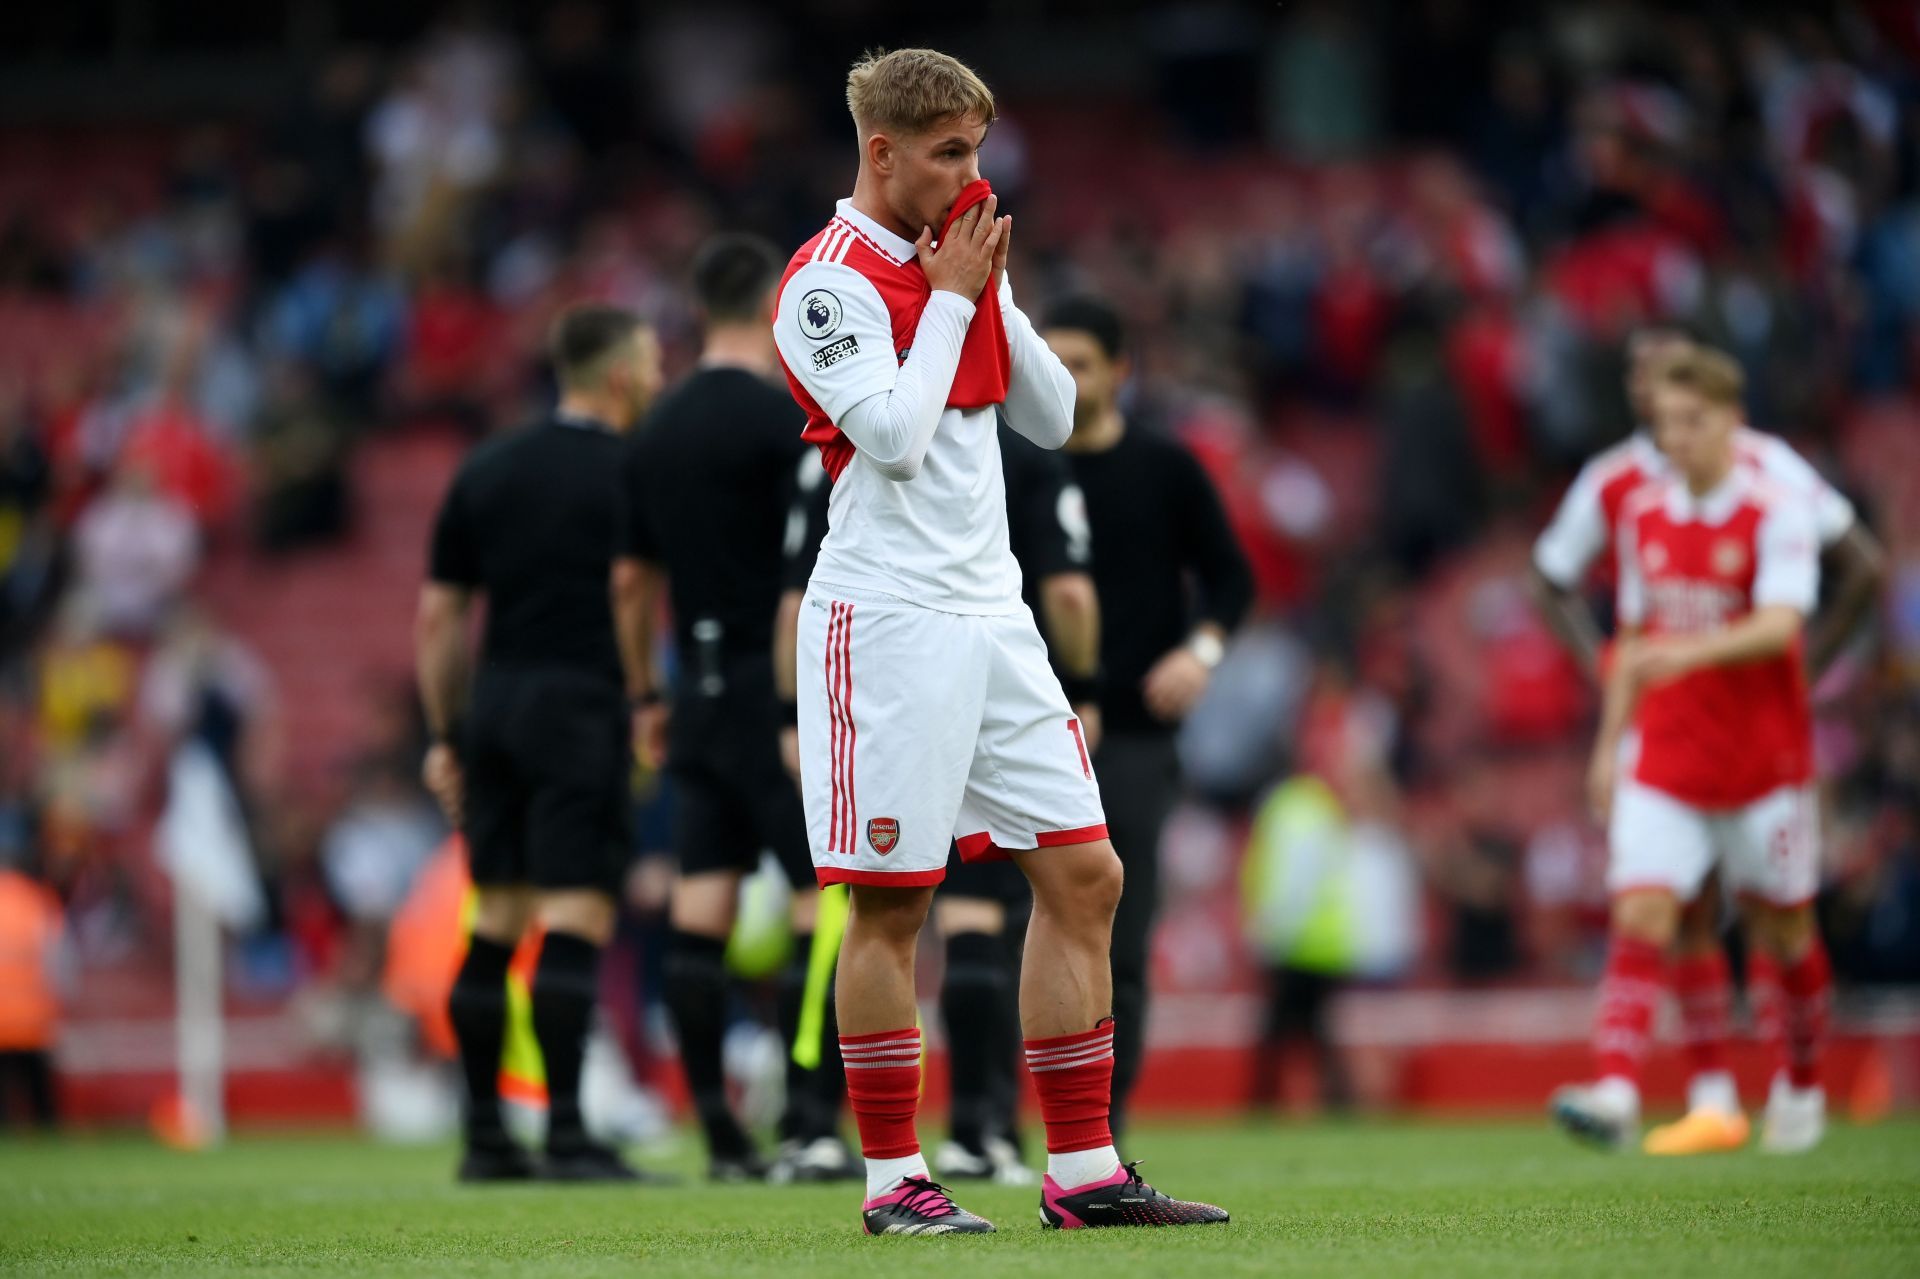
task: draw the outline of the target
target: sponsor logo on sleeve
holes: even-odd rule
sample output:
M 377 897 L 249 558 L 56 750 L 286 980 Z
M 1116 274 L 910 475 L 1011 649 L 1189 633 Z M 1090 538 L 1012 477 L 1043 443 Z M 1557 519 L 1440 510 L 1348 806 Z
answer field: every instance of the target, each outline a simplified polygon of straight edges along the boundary
M 823 370 L 840 361 L 854 354 L 859 350 L 856 336 L 851 334 L 815 351 L 811 357 L 814 368 L 818 371 Z
M 812 340 L 821 341 L 831 337 L 840 327 L 843 317 L 843 308 L 838 298 L 830 290 L 813 288 L 800 299 L 798 320 L 802 332 Z

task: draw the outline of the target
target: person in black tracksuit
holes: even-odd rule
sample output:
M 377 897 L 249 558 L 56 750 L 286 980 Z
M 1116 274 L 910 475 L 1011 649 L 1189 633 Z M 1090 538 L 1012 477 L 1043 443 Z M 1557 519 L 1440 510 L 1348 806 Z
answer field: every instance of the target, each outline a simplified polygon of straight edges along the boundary
M 1150 938 L 1157 896 L 1160 837 L 1181 785 L 1174 739 L 1179 724 L 1203 694 L 1230 634 L 1251 605 L 1251 570 L 1227 522 L 1218 494 L 1195 458 L 1177 443 L 1129 428 L 1117 405 L 1128 371 L 1122 324 L 1113 308 L 1093 298 L 1061 300 L 1047 315 L 1042 334 L 1076 380 L 1074 429 L 1064 451 L 1085 501 L 1093 548 L 1093 576 L 1101 604 L 1101 737 L 1093 756 L 1109 831 L 1127 873 L 1112 940 L 1115 1034 L 1112 1128 L 1118 1137 L 1142 1062 L 1147 1009 Z
M 448 1001 L 466 1083 L 465 1148 L 459 1175 L 464 1180 L 633 1180 L 637 1175 L 613 1151 L 588 1139 L 578 1103 L 581 1060 L 596 996 L 598 957 L 613 928 L 616 894 L 628 864 L 629 735 L 609 592 L 617 503 L 618 437 L 638 418 L 659 385 L 659 351 L 652 332 L 628 311 L 588 305 L 567 311 L 556 323 L 550 348 L 562 393 L 553 417 L 477 447 L 460 468 L 436 518 L 416 625 L 416 655 L 422 696 L 433 741 L 423 765 L 425 781 L 465 836 L 478 902 L 471 942 Z M 546 933 L 531 991 L 533 1023 L 545 1064 L 550 1107 L 544 1154 L 537 1164 L 504 1132 L 496 1083 L 505 1033 L 507 969 L 518 941 L 536 918 Z M 469 679 L 468 614 L 482 596 L 488 613 L 476 673 Z
M 693 267 L 694 286 L 706 328 L 699 368 L 656 406 L 632 439 L 621 467 L 625 510 L 615 571 L 616 610 L 629 694 L 638 708 L 640 748 L 649 763 L 665 762 L 675 790 L 673 846 L 679 864 L 672 899 L 666 998 L 709 1151 L 709 1175 L 716 1180 L 824 1180 L 861 1174 L 837 1130 L 843 1086 L 836 1034 L 828 1032 L 819 1069 L 806 1071 L 792 1063 L 817 893 L 799 790 L 780 762 L 771 643 L 781 589 L 784 534 L 797 466 L 810 449 L 801 438 L 805 417 L 782 387 L 768 316 L 783 262 L 770 246 L 752 237 L 726 234 L 705 245 Z M 735 920 L 742 877 L 756 869 L 763 850 L 772 851 L 793 886 L 794 959 L 778 984 L 778 1010 L 789 1062 L 780 1159 L 767 1166 L 730 1107 L 721 1060 L 731 984 L 723 957 Z M 653 619 L 662 586 L 670 597 L 679 667 L 670 696 L 653 673 Z
M 934 905 L 934 920 L 946 947 L 941 1003 L 950 1053 L 950 1138 L 934 1156 L 934 1171 L 943 1178 L 993 1178 L 1005 1184 L 1035 1184 L 1039 1179 L 1022 1165 L 1016 1126 L 1021 1042 L 1017 1005 L 1018 952 L 1031 902 L 1031 888 L 1012 861 L 966 862 L 954 851 Z M 1086 732 L 1097 739 L 1100 716 L 1097 679 L 1100 607 L 1089 570 L 1092 551 L 1084 501 L 1062 456 L 1040 448 L 1001 423 L 998 431 L 1011 548 L 1022 569 L 1025 600 L 1040 618 L 1056 673 Z M 795 616 L 827 528 L 830 485 L 819 465 L 810 459 L 801 470 L 800 496 L 789 528 L 785 618 Z

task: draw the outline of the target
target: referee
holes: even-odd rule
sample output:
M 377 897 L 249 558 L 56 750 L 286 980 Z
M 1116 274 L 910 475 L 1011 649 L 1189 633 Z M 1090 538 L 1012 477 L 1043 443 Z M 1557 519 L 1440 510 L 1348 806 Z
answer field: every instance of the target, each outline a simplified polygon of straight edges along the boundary
M 944 1179 L 990 1178 L 1002 1184 L 1035 1185 L 1039 1178 L 1023 1164 L 1016 1130 L 1021 1042 L 1017 1002 L 1018 952 L 1032 900 L 1027 879 L 1010 860 L 965 863 L 955 852 L 933 905 L 934 923 L 944 943 L 945 959 L 940 998 L 950 1052 L 950 1138 L 934 1156 L 934 1171 Z M 1089 566 L 1092 553 L 1085 503 L 1062 456 L 1038 447 L 1002 423 L 998 429 L 1011 549 L 1022 569 L 1024 598 L 1039 618 L 1061 684 L 1092 745 L 1098 738 L 1101 714 L 1097 703 L 1100 608 Z M 791 680 L 794 631 L 802 598 L 828 526 L 830 486 L 817 463 L 802 469 L 802 496 L 789 532 L 789 556 L 779 632 Z M 797 771 L 797 729 L 784 734 L 790 767 Z
M 861 1174 L 838 1132 L 842 1079 L 835 1035 L 816 1070 L 801 1069 L 793 1056 L 817 897 L 800 794 L 780 762 L 772 651 L 785 526 L 796 473 L 808 448 L 800 437 L 805 417 L 775 380 L 780 370 L 768 318 L 784 260 L 754 236 L 723 235 L 705 245 L 693 264 L 694 287 L 706 331 L 699 369 L 656 407 L 626 451 L 621 483 L 625 511 L 615 577 L 617 625 L 641 754 L 655 765 L 664 757 L 675 788 L 673 843 L 679 866 L 672 893 L 667 995 L 687 1077 L 708 1145 L 710 1177 L 720 1181 L 758 1180 L 771 1172 L 730 1107 L 721 1059 L 731 989 L 723 955 L 735 922 L 742 879 L 770 849 L 792 882 L 795 959 L 778 985 L 778 1014 L 788 1054 L 787 1104 L 781 1123 L 780 1180 L 824 1180 Z M 664 584 L 674 616 L 678 679 L 669 699 L 654 673 L 653 622 Z
M 1225 641 L 1250 606 L 1253 590 L 1250 568 L 1228 525 L 1217 493 L 1194 457 L 1178 444 L 1129 428 L 1119 408 L 1119 393 L 1129 373 L 1122 322 L 1111 306 L 1091 298 L 1069 298 L 1053 306 L 1042 334 L 1077 382 L 1073 432 L 1063 450 L 1085 499 L 1094 550 L 1093 574 L 1103 613 L 1101 706 L 1104 732 L 1093 756 L 1111 838 L 1125 866 L 1125 884 L 1113 928 L 1112 963 L 1115 1036 L 1112 1125 L 1118 1135 L 1143 1058 L 1150 938 L 1157 899 L 1159 844 L 1180 784 L 1174 738 L 1179 724 L 1199 700 L 1224 652 Z
M 618 438 L 641 415 L 660 384 L 659 352 L 653 333 L 629 312 L 583 305 L 559 316 L 549 347 L 562 395 L 552 418 L 479 446 L 462 465 L 437 517 L 415 629 L 418 676 L 433 743 L 424 762 L 424 778 L 451 820 L 465 831 L 478 902 L 469 949 L 449 999 L 468 1094 L 461 1180 L 635 1180 L 638 1176 L 615 1152 L 588 1139 L 580 1112 L 579 1083 L 584 1043 L 596 997 L 598 958 L 614 926 L 616 891 L 627 864 L 630 755 L 608 584 L 616 521 Z M 516 945 L 534 920 L 546 931 L 532 986 L 532 1020 L 544 1062 L 550 1106 L 544 1156 L 537 1164 L 504 1132 L 497 1083 L 505 1031 L 507 970 Z M 487 616 L 477 673 L 469 680 L 468 616 L 475 597 L 485 595 Z

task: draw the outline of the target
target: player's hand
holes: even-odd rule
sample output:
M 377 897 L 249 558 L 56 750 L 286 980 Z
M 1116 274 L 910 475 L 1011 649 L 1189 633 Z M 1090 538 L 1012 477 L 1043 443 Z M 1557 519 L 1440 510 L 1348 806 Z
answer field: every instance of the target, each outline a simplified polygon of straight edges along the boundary
M 1635 688 L 1646 688 L 1671 681 L 1694 669 L 1693 650 L 1684 638 L 1658 637 L 1634 641 L 1618 659 L 1627 678 Z
M 1587 780 L 1587 797 L 1593 817 L 1603 827 L 1608 824 L 1615 786 L 1618 750 L 1610 745 L 1606 748 L 1596 750 L 1590 763 Z
M 1083 742 L 1090 758 L 1093 754 L 1097 753 L 1103 730 L 1102 712 L 1099 706 L 1093 703 L 1084 703 L 1073 707 L 1074 712 L 1080 723 Z
M 431 745 L 424 758 L 422 768 L 423 783 L 435 799 L 451 825 L 459 829 L 463 820 L 464 779 L 463 772 L 456 753 L 451 745 L 443 742 Z
M 926 226 L 915 243 L 915 252 L 932 289 L 953 292 L 973 301 L 983 293 L 995 263 L 995 257 L 1004 229 L 993 213 L 997 208 L 997 196 L 989 195 L 986 200 L 967 210 L 954 224 L 936 253 L 933 247 L 933 229 Z
M 998 293 L 1003 284 L 1010 251 L 1012 223 L 1011 214 L 999 219 L 1000 227 L 1000 236 L 994 252 L 990 280 L 993 290 Z
M 670 705 L 661 699 L 638 707 L 632 713 L 632 735 L 635 754 L 644 767 L 653 773 L 663 768 L 667 758 L 670 727 Z
M 800 740 L 798 726 L 786 725 L 779 730 L 779 750 L 781 761 L 786 770 L 798 785 L 801 779 L 800 764 Z
M 1205 691 L 1210 679 L 1210 669 L 1183 644 L 1165 654 L 1148 673 L 1141 684 L 1147 709 L 1162 722 L 1176 723 L 1187 715 Z

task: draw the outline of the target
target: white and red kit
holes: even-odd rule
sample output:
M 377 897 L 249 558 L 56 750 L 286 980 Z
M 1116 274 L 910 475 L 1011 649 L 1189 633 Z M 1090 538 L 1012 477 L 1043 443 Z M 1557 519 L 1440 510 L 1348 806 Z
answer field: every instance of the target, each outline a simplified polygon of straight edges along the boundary
M 1534 546 L 1534 561 L 1542 574 L 1562 589 L 1577 590 L 1597 563 L 1611 584 L 1619 518 L 1628 500 L 1643 484 L 1671 477 L 1671 467 L 1645 431 L 1639 431 L 1593 457 L 1582 468 Z M 1743 427 L 1736 438 L 1737 463 L 1810 500 L 1819 543 L 1824 548 L 1836 544 L 1851 528 L 1856 517 L 1850 502 L 1779 436 Z
M 1610 825 L 1610 888 L 1667 887 L 1684 900 L 1694 897 L 1711 866 L 1719 863 L 1729 887 L 1783 906 L 1806 901 L 1818 886 L 1817 818 L 1812 790 L 1811 712 L 1799 641 L 1786 652 L 1760 661 L 1701 669 L 1644 691 L 1633 721 L 1639 745 L 1616 792 Z M 1642 486 L 1622 506 L 1618 544 L 1620 619 L 1649 637 L 1708 633 L 1724 629 L 1760 607 L 1783 605 L 1809 615 L 1818 595 L 1818 543 L 1813 506 L 1804 495 L 1769 480 L 1754 467 L 1738 465 L 1716 490 L 1697 498 L 1676 478 Z
M 922 885 L 942 880 L 952 839 L 969 858 L 1106 837 L 1104 816 L 1080 726 L 1047 663 L 1045 645 L 1021 596 L 1021 572 L 1010 550 L 994 404 L 950 404 L 975 301 L 931 289 L 911 244 L 842 200 L 832 221 L 795 254 L 780 282 L 773 331 L 793 394 L 809 417 L 805 431 L 833 479 L 828 526 L 801 613 L 798 636 L 798 706 L 804 796 L 813 858 L 819 881 Z M 1012 361 L 1002 410 L 1010 426 L 1043 447 L 1059 448 L 1071 432 L 1074 381 L 1016 306 L 1004 275 L 998 295 Z

